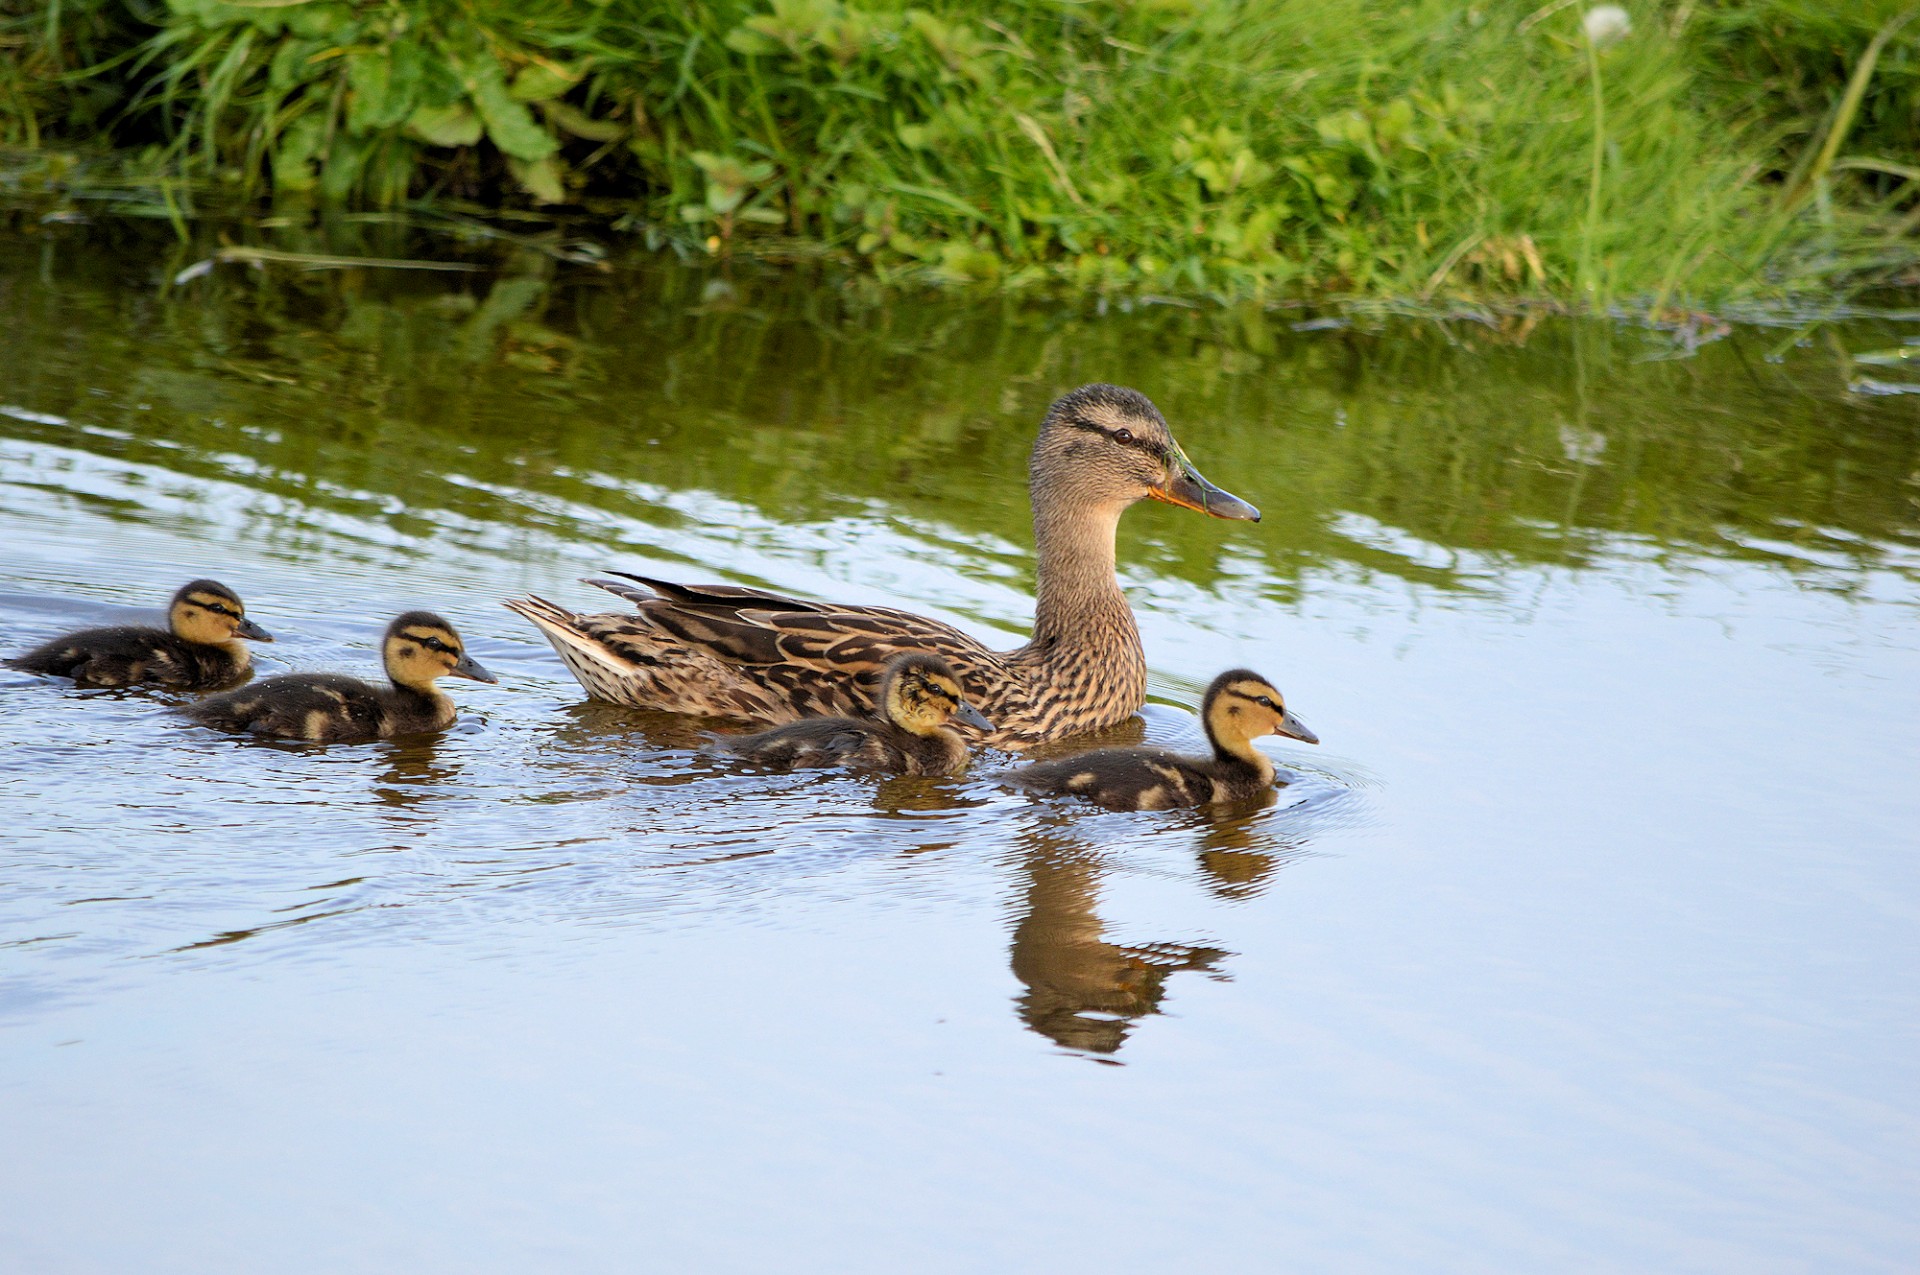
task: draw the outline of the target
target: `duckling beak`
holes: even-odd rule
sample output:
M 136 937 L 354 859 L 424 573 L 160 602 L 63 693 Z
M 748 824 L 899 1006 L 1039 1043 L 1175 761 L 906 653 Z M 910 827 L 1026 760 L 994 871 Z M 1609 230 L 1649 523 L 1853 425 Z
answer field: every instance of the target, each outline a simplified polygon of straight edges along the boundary
M 463 653 L 460 659 L 448 673 L 453 676 L 466 678 L 484 683 L 494 684 L 499 680 L 469 655 Z
M 1276 734 L 1292 738 L 1308 744 L 1318 744 L 1320 740 L 1316 733 L 1306 726 L 1291 710 L 1284 711 L 1283 720 L 1275 729 Z
M 1216 486 L 1204 478 L 1176 443 L 1173 450 L 1174 473 L 1165 486 L 1148 488 L 1150 498 L 1181 507 L 1196 510 L 1220 519 L 1259 521 L 1261 516 L 1257 508 Z
M 993 723 L 970 704 L 962 702 L 952 715 L 953 719 L 965 725 L 984 730 L 993 730 Z
M 235 635 L 241 638 L 259 642 L 271 642 L 275 640 L 270 633 L 249 619 L 242 618 L 235 630 Z

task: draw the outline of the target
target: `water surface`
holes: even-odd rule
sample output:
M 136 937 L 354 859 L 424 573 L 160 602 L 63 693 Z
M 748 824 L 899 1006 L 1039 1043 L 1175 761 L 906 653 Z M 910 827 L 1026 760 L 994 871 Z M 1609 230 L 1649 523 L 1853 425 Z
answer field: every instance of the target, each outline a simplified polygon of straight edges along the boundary
M 116 223 L 14 228 L 0 246 L 0 647 L 153 610 L 191 575 L 223 579 L 278 636 L 260 667 L 370 671 L 379 628 L 412 605 L 449 615 L 501 685 L 453 684 L 464 715 L 443 737 L 330 748 L 238 741 L 184 724 L 170 694 L 90 692 L 9 672 L 0 677 L 0 1195 L 0 1258 L 32 1271 L 788 1269 L 1906 1271 L 1920 1259 L 1917 713 L 1920 709 L 1920 405 L 1872 355 L 1913 340 L 1912 326 L 1744 327 L 1694 350 L 1695 334 L 1528 320 L 1302 324 L 1300 314 L 870 296 L 842 281 L 641 263 L 602 272 L 481 245 L 473 274 L 311 273 L 228 265 L 175 285 L 196 247 Z M 1014 645 L 1032 607 L 1023 457 L 1052 395 L 1099 378 L 1151 394 L 1206 474 L 1267 512 L 1257 527 L 1142 506 L 1122 524 L 1121 568 L 1147 644 L 1154 702 L 1132 735 L 1190 744 L 1199 688 L 1231 664 L 1267 672 L 1326 745 L 1269 744 L 1291 780 L 1265 809 L 1228 816 L 1110 814 L 1011 795 L 991 782 L 1001 755 L 952 782 L 748 774 L 701 753 L 695 723 L 586 702 L 544 642 L 496 603 L 520 590 L 614 608 L 576 578 L 611 567 L 912 607 Z M 394 257 L 446 249 L 349 225 L 325 246 Z

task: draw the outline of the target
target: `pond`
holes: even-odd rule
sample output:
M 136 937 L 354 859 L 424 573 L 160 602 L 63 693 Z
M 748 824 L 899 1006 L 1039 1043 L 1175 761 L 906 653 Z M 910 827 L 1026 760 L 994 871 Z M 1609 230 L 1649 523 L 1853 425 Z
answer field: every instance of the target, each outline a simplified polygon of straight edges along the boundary
M 632 262 L 604 271 L 496 240 L 451 248 L 382 226 L 337 227 L 327 252 L 469 259 L 467 273 L 190 264 L 211 252 L 135 223 L 16 223 L 0 240 L 0 650 L 91 623 L 150 617 L 191 576 L 222 579 L 275 636 L 260 669 L 371 671 L 385 620 L 417 605 L 449 616 L 500 684 L 451 683 L 462 717 L 445 735 L 330 748 L 240 741 L 183 722 L 175 693 L 101 692 L 0 672 L 0 1192 L 0 1259 L 16 1270 L 944 1270 L 1907 1271 L 1920 1259 L 1920 755 L 1920 404 L 1897 370 L 1920 329 L 1895 316 L 1795 327 L 1690 323 L 1670 331 L 1546 318 L 1321 320 L 1297 312 L 880 294 L 818 272 Z M 1151 704 L 1127 736 L 1194 744 L 1197 695 L 1216 671 L 1245 664 L 1274 679 L 1323 745 L 1265 741 L 1287 781 L 1267 807 L 1225 816 L 1106 812 L 1003 790 L 990 752 L 961 780 L 754 773 L 701 751 L 700 723 L 588 701 L 540 635 L 499 604 L 526 591 L 599 611 L 624 605 L 578 580 L 609 568 L 910 608 L 1014 646 L 1033 607 L 1025 455 L 1052 396 L 1099 379 L 1147 392 L 1205 475 L 1265 511 L 1257 526 L 1142 505 L 1123 519 L 1118 558 L 1148 652 Z

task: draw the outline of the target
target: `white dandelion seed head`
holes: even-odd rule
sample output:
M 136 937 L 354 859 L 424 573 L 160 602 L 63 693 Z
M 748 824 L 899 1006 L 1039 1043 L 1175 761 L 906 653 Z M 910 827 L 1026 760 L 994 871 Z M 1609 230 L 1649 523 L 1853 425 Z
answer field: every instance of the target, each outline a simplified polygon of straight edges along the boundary
M 1604 49 L 1618 42 L 1631 32 L 1631 18 L 1625 9 L 1618 5 L 1597 5 L 1584 13 L 1583 26 L 1587 38 L 1596 49 Z

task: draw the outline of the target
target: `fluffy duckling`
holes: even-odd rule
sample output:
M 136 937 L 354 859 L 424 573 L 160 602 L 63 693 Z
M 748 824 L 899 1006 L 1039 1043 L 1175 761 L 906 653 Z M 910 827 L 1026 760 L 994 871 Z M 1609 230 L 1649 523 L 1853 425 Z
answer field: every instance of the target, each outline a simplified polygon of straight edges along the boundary
M 493 684 L 498 680 L 464 652 L 460 637 L 446 620 L 423 610 L 401 614 L 389 625 L 383 640 L 383 662 L 393 687 L 384 689 L 353 677 L 334 674 L 295 674 L 272 677 L 246 688 L 210 697 L 186 710 L 193 719 L 205 725 L 275 737 L 320 742 L 363 742 L 397 735 L 445 729 L 456 719 L 455 703 L 434 685 L 435 679 L 450 675 Z
M 1263 735 L 1277 734 L 1317 745 L 1319 738 L 1285 707 L 1281 692 L 1255 673 L 1243 669 L 1224 672 L 1209 686 L 1200 709 L 1203 725 L 1213 749 L 1212 757 L 1182 756 L 1160 748 L 1107 748 L 1024 767 L 1002 778 L 1006 784 L 1035 792 L 1079 796 L 1118 810 L 1145 810 L 1236 803 L 1273 786 L 1276 767 L 1250 741 Z
M 72 677 L 79 686 L 114 688 L 143 684 L 190 690 L 211 689 L 231 683 L 250 671 L 250 653 L 243 640 L 272 641 L 270 633 L 246 618 L 242 602 L 229 588 L 209 579 L 197 579 L 180 588 L 168 606 L 168 629 L 130 625 L 87 629 L 59 637 L 7 662 L 10 666 L 35 674 Z
M 991 723 L 966 701 L 963 690 L 949 663 L 937 656 L 916 651 L 895 657 L 884 667 L 878 690 L 879 710 L 872 719 L 838 716 L 807 719 L 749 735 L 715 737 L 715 747 L 765 765 L 796 768 L 837 766 L 919 776 L 955 774 L 964 767 L 969 753 L 965 741 L 949 724 L 952 719 L 981 730 L 992 730 Z

